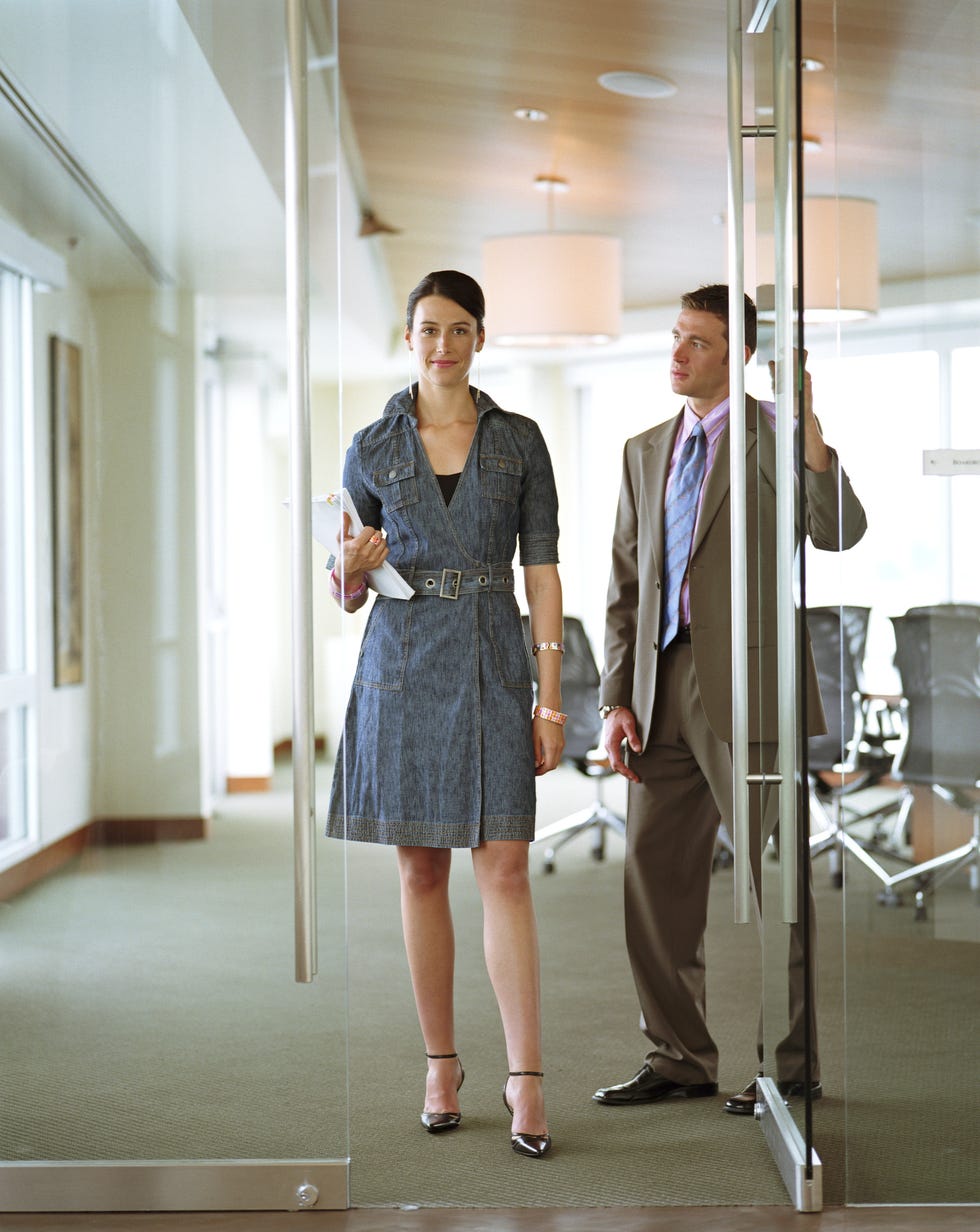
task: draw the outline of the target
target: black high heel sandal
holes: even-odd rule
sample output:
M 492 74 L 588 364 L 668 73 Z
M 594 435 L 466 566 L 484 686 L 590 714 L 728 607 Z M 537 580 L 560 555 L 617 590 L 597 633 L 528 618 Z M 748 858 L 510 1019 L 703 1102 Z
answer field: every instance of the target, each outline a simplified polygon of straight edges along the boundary
M 551 1148 L 552 1142 L 550 1134 L 536 1135 L 519 1132 L 512 1132 L 511 1137 L 512 1148 L 517 1153 L 532 1158 L 542 1158 Z M 508 1077 L 515 1077 L 530 1076 L 544 1079 L 544 1072 L 537 1071 L 509 1071 Z M 507 1083 L 505 1082 L 503 1090 L 503 1102 L 508 1112 L 513 1116 L 513 1109 L 507 1098 Z
M 420 1118 L 423 1126 L 429 1133 L 441 1133 L 457 1128 L 461 1122 L 461 1113 L 455 1112 L 430 1112 L 422 1111 Z M 451 1054 L 425 1054 L 428 1059 L 450 1059 L 454 1058 L 459 1062 L 458 1053 Z M 465 1076 L 461 1061 L 459 1065 L 460 1077 L 457 1086 L 457 1091 L 462 1087 Z

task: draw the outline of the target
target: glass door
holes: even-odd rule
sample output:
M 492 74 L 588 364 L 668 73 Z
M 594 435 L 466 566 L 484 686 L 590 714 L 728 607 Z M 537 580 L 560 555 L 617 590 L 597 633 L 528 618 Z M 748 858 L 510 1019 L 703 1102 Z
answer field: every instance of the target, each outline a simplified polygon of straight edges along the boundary
M 693 24 L 684 48 L 697 46 L 699 63 L 711 65 L 710 122 L 699 129 L 689 94 L 662 113 L 655 93 L 612 100 L 595 79 L 639 54 L 667 72 L 670 16 L 657 4 L 634 6 L 629 35 L 596 7 L 578 3 L 554 28 L 534 0 L 507 0 L 486 23 L 473 4 L 430 6 L 424 26 L 397 0 L 341 3 L 341 67 L 363 163 L 361 236 L 391 276 L 391 297 L 377 304 L 374 344 L 386 357 L 366 371 L 345 351 L 342 390 L 341 446 L 374 420 L 411 375 L 401 340 L 407 294 L 428 271 L 452 266 L 480 277 L 480 239 L 540 227 L 547 209 L 534 203 L 533 180 L 571 174 L 566 225 L 588 231 L 616 229 L 657 254 L 631 292 L 637 305 L 657 302 L 663 327 L 654 364 L 634 340 L 633 370 L 603 359 L 623 380 L 593 441 L 576 433 L 584 413 L 568 397 L 570 363 L 560 354 L 486 348 L 477 380 L 504 407 L 537 419 L 561 471 L 562 578 L 567 602 L 587 604 L 594 647 L 601 650 L 612 524 L 626 438 L 677 416 L 664 349 L 684 289 L 722 277 L 725 245 L 707 215 L 694 244 L 676 246 L 658 212 L 664 192 L 690 202 L 725 202 L 725 26 L 684 11 Z M 682 1179 L 630 1174 L 624 1132 L 641 1155 L 674 1132 L 712 1139 L 733 1125 L 721 1098 L 626 1109 L 629 1125 L 590 1098 L 597 1087 L 634 1072 L 652 1043 L 637 1030 L 637 1008 L 622 939 L 622 870 L 611 842 L 610 859 L 574 868 L 574 844 L 553 877 L 539 878 L 540 850 L 531 854 L 543 949 L 546 1055 L 556 1057 L 546 1082 L 557 1137 L 547 1184 L 513 1168 L 500 1096 L 505 1060 L 500 1024 L 483 965 L 480 904 L 467 851 L 455 851 L 451 886 L 456 926 L 458 1043 L 468 1073 L 462 1093 L 463 1132 L 446 1138 L 461 1166 L 450 1168 L 418 1125 L 426 1069 L 403 951 L 394 854 L 380 845 L 358 844 L 350 857 L 352 1081 L 357 1091 L 350 1128 L 359 1166 L 353 1193 L 355 1205 L 655 1205 L 786 1201 L 777 1170 L 754 1167 L 760 1145 L 749 1124 L 732 1147 L 739 1175 L 710 1194 L 696 1162 Z M 708 976 L 713 1029 L 724 1033 L 733 1004 L 751 1005 L 745 1049 L 728 1040 L 724 1093 L 735 1091 L 752 1072 L 762 968 L 755 936 L 758 913 L 749 896 L 750 958 L 739 950 L 731 997 L 716 996 L 718 966 Z M 338 730 L 366 616 L 362 611 L 330 629 Z M 772 926 L 766 885 L 766 946 L 782 952 L 782 991 L 767 982 L 766 1026 L 786 1017 L 786 927 L 780 880 Z M 656 158 L 681 130 L 703 142 L 698 166 L 667 177 Z M 600 152 L 632 167 L 636 199 L 602 191 Z M 792 438 L 792 344 L 778 356 L 786 371 L 780 444 Z M 773 128 L 774 57 L 784 73 L 792 57 L 772 55 L 772 33 L 758 74 L 766 73 L 769 115 L 758 124 Z M 812 1166 L 803 1145 L 798 1157 L 807 1209 L 816 1209 Z M 335 419 L 325 402 L 320 457 L 334 460 Z M 586 1150 L 561 1149 L 561 1125 L 589 1136 Z M 752 375 L 757 396 L 769 393 L 765 360 Z M 372 285 L 356 276 L 344 278 L 344 295 Z M 716 875 L 712 905 L 725 894 L 728 871 Z M 337 470 L 323 473 L 321 492 L 337 487 Z M 764 1073 L 774 1081 L 773 1050 L 763 1053 Z M 732 933 L 729 895 L 723 925 L 727 943 Z M 580 1039 L 582 1021 L 594 1023 L 589 1045 Z M 781 468 L 792 499 L 793 462 Z M 775 198 L 769 154 L 769 219 Z M 460 688 L 448 664 L 445 689 Z M 611 140 L 597 139 L 612 116 Z M 646 90 L 669 90 L 670 83 L 645 83 Z M 755 485 L 773 480 L 772 465 Z M 771 326 L 765 358 L 774 354 Z
M 786 855 L 782 827 L 762 857 L 765 1003 L 763 1073 L 776 1080 L 759 1115 L 774 1108 L 795 1125 L 802 1160 L 820 1161 L 824 1202 L 831 1204 L 961 1204 L 977 1202 L 974 1100 L 978 1057 L 973 1034 L 977 924 L 978 568 L 968 542 L 977 514 L 975 424 L 963 402 L 976 349 L 978 290 L 969 183 L 957 153 L 977 122 L 974 55 L 979 25 L 973 6 L 954 6 L 920 43 L 902 47 L 904 91 L 886 108 L 896 51 L 864 26 L 854 4 L 800 5 L 801 41 L 794 51 L 798 124 L 789 132 L 802 173 L 790 181 L 796 223 L 792 254 L 777 240 L 770 264 L 762 249 L 778 233 L 779 193 L 770 206 L 760 163 L 778 152 L 761 131 L 753 144 L 754 254 L 758 271 L 775 270 L 771 359 L 804 347 L 822 433 L 837 455 L 840 534 L 837 545 L 811 541 L 791 569 L 798 647 L 806 633 L 816 677 L 795 669 L 796 689 L 819 693 L 824 721 L 816 723 L 798 693 L 796 750 L 797 919 L 808 875 L 814 899 L 808 981 L 814 1006 L 808 1078 L 797 1094 L 784 1092 L 787 953 L 794 953 L 777 861 Z M 866 529 L 856 538 L 845 526 L 850 491 L 863 507 Z M 905 135 L 901 160 L 885 154 L 875 138 L 899 128 Z M 942 102 L 931 94 L 938 63 L 954 86 Z M 755 119 L 760 130 L 770 122 L 764 91 Z M 779 319 L 780 255 L 785 303 L 797 309 Z M 768 278 L 757 272 L 760 308 Z
M 835 193 L 840 237 L 840 320 L 811 333 L 829 422 L 868 511 L 868 532 L 861 544 L 814 579 L 814 600 L 868 613 L 867 643 L 856 659 L 862 704 L 855 738 L 837 784 L 844 872 L 837 937 L 844 966 L 840 1015 L 834 1021 L 846 1120 L 841 1139 L 847 1204 L 972 1204 L 980 1199 L 976 1158 L 976 977 L 980 922 L 977 910 L 980 575 L 974 535 L 980 510 L 975 384 L 980 294 L 977 264 L 975 159 L 968 155 L 978 121 L 977 6 L 951 4 L 900 53 L 902 88 L 886 115 L 870 113 L 861 100 L 895 75 L 894 48 L 868 37 L 852 4 L 840 0 L 832 6 L 833 31 L 814 29 L 815 51 L 829 67 L 813 84 L 815 117 L 825 112 L 825 95 L 839 99 L 827 165 L 820 164 L 820 191 Z M 876 309 L 851 299 L 845 275 L 869 254 L 845 246 L 854 232 L 853 199 L 876 217 L 882 255 Z M 900 163 L 868 156 L 883 125 L 904 131 L 906 156 Z M 822 897 L 828 874 L 824 855 L 815 860 L 814 877 Z M 884 264 L 898 238 L 902 258 Z
M 32 292 L 33 346 L 21 349 L 37 458 L 26 487 L 37 499 L 23 523 L 24 577 L 38 589 L 23 607 L 35 624 L 26 637 L 36 771 L 22 792 L 36 801 L 36 826 L 0 871 L 4 905 L 0 1209 L 8 1211 L 340 1208 L 347 1206 L 348 1124 L 344 865 L 341 851 L 312 867 L 312 781 L 297 825 L 292 768 L 305 762 L 291 703 L 289 626 L 291 477 L 303 468 L 287 463 L 305 337 L 296 272 L 308 223 L 294 190 L 310 165 L 321 169 L 311 252 L 331 253 L 336 232 L 336 61 L 329 7 L 308 30 L 302 4 L 85 0 L 33 0 L 0 9 L 0 142 L 5 150 L 0 206 L 5 228 L 21 236 Z M 336 319 L 336 262 L 314 262 L 315 312 Z M 8 708 L 0 749 L 3 790 L 22 766 Z M 323 326 L 322 363 L 336 362 L 336 333 Z M 296 875 L 294 832 L 308 860 Z M 294 121 L 316 111 L 308 131 Z M 221 749 L 220 780 L 209 763 Z
M 731 419 L 734 759 L 736 804 L 736 921 L 758 921 L 762 939 L 762 1008 L 759 1030 L 759 1068 L 755 1083 L 756 1113 L 791 1199 L 799 1211 L 823 1208 L 823 1168 L 814 1144 L 812 1102 L 821 1092 L 814 990 L 815 924 L 809 889 L 807 754 L 809 732 L 819 730 L 821 718 L 805 630 L 807 540 L 829 550 L 840 550 L 853 532 L 849 493 L 811 415 L 804 316 L 803 223 L 798 14 L 797 5 L 776 1 L 747 10 L 737 2 L 730 3 L 731 316 L 729 329 L 732 355 L 755 352 L 746 370 L 732 364 L 732 406 L 746 406 L 745 416 Z M 741 322 L 743 292 L 753 301 Z

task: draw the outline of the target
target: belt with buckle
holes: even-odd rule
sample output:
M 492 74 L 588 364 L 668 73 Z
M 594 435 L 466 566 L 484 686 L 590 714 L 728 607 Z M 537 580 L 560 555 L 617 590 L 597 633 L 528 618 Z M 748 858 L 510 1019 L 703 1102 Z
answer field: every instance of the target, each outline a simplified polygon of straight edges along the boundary
M 454 569 L 444 569 L 440 571 L 416 571 L 408 580 L 417 594 L 455 600 L 462 594 L 485 591 L 514 592 L 514 576 L 511 566 L 490 566 L 483 569 L 460 570 Z

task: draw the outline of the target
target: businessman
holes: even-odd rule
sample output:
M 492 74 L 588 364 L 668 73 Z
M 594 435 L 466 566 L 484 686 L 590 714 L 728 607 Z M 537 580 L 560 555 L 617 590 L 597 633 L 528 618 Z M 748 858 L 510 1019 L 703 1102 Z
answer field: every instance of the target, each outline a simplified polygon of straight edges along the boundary
M 613 769 L 628 780 L 625 904 L 627 946 L 649 1051 L 633 1078 L 596 1091 L 594 1101 L 613 1106 L 716 1095 L 718 1052 L 705 1018 L 704 936 L 715 839 L 721 819 L 732 832 L 732 637 L 729 463 L 729 363 L 748 362 L 756 347 L 756 306 L 745 296 L 745 356 L 729 355 L 727 286 L 711 285 L 683 295 L 672 339 L 670 387 L 686 401 L 678 416 L 627 441 L 612 550 L 600 705 L 604 718 L 603 742 Z M 777 739 L 775 603 L 775 440 L 773 404 L 745 398 L 748 523 L 748 608 L 750 772 L 773 768 Z M 806 535 L 818 549 L 841 551 L 858 543 L 866 528 L 864 512 L 813 414 L 810 377 L 805 375 L 801 412 L 805 446 Z M 804 968 L 799 924 L 790 927 L 788 1032 L 775 1049 L 775 1077 L 783 1096 L 801 1095 L 804 1087 Z M 750 860 L 758 898 L 763 839 L 775 822 L 775 791 L 767 802 L 752 788 Z M 808 732 L 826 731 L 815 673 L 808 652 Z M 754 1113 L 755 1079 L 723 1105 L 733 1115 Z M 821 1095 L 811 997 L 812 1098 Z M 812 894 L 806 885 L 800 901 L 812 913 Z

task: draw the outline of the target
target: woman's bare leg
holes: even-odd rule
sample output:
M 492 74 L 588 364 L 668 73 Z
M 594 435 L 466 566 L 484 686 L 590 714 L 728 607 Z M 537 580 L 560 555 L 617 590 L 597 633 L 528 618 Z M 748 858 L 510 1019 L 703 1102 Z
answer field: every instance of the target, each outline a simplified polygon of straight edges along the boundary
M 495 992 L 505 1035 L 509 1071 L 542 1071 L 539 954 L 536 921 L 532 903 L 528 866 L 528 843 L 515 841 L 487 842 L 473 850 L 474 870 L 484 909 L 484 945 L 487 968 Z M 547 1134 L 542 1081 L 534 1077 L 509 1078 L 506 1093 L 513 1110 L 512 1132 L 537 1135 Z
M 453 1000 L 454 936 L 449 897 L 450 849 L 399 846 L 397 851 L 400 880 L 403 932 L 418 1015 L 426 1053 L 441 1055 L 455 1053 Z M 459 1063 L 453 1059 L 428 1060 L 424 1112 L 459 1112 L 458 1092 L 461 1071 Z

